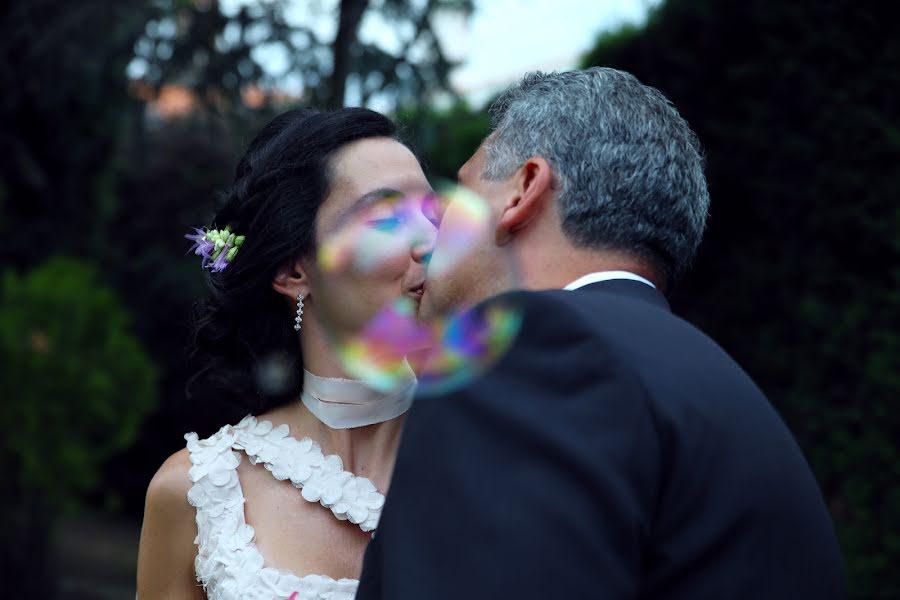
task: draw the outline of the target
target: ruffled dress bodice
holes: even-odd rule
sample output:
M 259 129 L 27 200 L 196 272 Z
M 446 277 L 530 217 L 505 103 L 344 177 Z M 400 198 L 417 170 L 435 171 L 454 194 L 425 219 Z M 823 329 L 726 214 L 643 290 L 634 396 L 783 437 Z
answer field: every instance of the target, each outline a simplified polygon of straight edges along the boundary
M 185 435 L 192 465 L 188 474 L 192 484 L 187 500 L 196 508 L 198 554 L 195 561 L 195 573 L 210 600 L 250 599 L 255 600 L 289 599 L 294 600 L 353 600 L 358 583 L 355 579 L 335 579 L 321 575 L 298 576 L 286 570 L 266 567 L 254 540 L 254 528 L 245 522 L 244 498 L 237 472 L 242 450 L 252 464 L 262 464 L 277 480 L 290 480 L 306 501 L 318 503 L 332 512 L 337 519 L 349 521 L 368 533 L 376 528 L 385 498 L 369 480 L 345 471 L 339 455 L 323 455 L 319 445 L 309 438 L 297 439 L 290 437 L 288 425 L 275 426 L 249 415 L 236 425 L 224 427 L 207 439 L 199 440 L 195 432 Z

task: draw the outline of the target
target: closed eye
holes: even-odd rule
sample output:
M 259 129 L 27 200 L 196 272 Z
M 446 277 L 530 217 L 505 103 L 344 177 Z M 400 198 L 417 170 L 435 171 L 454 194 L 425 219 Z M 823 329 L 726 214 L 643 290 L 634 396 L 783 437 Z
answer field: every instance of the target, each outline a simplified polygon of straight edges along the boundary
M 368 221 L 367 224 L 376 230 L 386 232 L 394 231 L 402 225 L 404 221 L 403 217 L 395 216 L 376 219 Z

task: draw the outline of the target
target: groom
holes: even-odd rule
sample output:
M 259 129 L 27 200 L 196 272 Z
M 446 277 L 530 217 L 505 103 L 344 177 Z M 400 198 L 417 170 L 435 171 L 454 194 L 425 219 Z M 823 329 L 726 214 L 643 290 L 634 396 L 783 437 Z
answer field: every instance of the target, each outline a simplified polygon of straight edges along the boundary
M 619 70 L 599 68 L 555 74 L 530 74 L 492 106 L 493 132 L 459 172 L 460 183 L 487 199 L 492 217 L 490 234 L 473 247 L 471 258 L 450 276 L 427 281 L 422 316 L 520 289 L 487 301 L 517 306 L 524 314 L 523 330 L 507 355 L 463 390 L 418 400 L 410 413 L 379 530 L 367 552 L 358 600 L 659 599 L 820 600 L 845 597 L 842 561 L 829 516 L 807 462 L 779 416 L 743 370 L 713 340 L 671 313 L 664 294 L 692 260 L 704 230 L 709 201 L 698 142 L 685 121 L 660 93 Z M 446 211 L 435 249 L 434 262 L 465 220 L 452 203 Z M 514 281 L 507 266 L 510 256 L 519 270 Z

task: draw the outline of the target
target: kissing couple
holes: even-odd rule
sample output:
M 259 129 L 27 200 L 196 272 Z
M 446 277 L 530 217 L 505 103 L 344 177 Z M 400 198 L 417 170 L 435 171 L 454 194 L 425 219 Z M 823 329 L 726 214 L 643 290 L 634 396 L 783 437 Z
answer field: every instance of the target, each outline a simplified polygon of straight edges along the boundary
M 828 511 L 807 462 L 784 423 L 754 382 L 712 339 L 671 312 L 666 297 L 696 254 L 707 220 L 709 199 L 698 138 L 664 95 L 618 69 L 593 69 L 526 76 L 492 104 L 492 131 L 457 174 L 462 191 L 437 200 L 418 160 L 389 119 L 368 109 L 290 110 L 263 127 L 243 156 L 211 226 L 189 236 L 208 271 L 209 296 L 195 305 L 191 353 L 196 370 L 188 389 L 221 407 L 238 406 L 245 417 L 204 439 L 188 432 L 186 447 L 166 460 L 149 484 L 139 555 L 139 600 L 175 599 L 410 600 L 650 599 L 817 600 L 846 598 L 842 560 Z M 458 351 L 466 377 L 437 369 L 456 385 L 421 387 L 444 350 L 431 348 L 425 361 L 379 362 L 365 335 L 388 305 L 410 307 L 420 323 L 446 322 L 449 314 L 514 315 L 518 324 L 502 352 L 488 361 Z

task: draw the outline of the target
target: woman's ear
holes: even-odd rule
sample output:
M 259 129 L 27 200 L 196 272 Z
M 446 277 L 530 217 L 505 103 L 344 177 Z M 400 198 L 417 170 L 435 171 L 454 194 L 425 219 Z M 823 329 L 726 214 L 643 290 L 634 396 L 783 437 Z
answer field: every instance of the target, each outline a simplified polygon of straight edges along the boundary
M 309 296 L 310 290 L 309 280 L 306 267 L 301 259 L 294 259 L 286 264 L 276 272 L 276 274 L 272 281 L 272 288 L 277 292 L 294 300 L 301 294 L 305 297 Z
M 495 240 L 498 246 L 505 245 L 516 232 L 523 229 L 539 216 L 547 203 L 553 190 L 553 181 L 552 170 L 548 162 L 540 157 L 531 157 L 511 176 L 514 187 L 514 194 L 507 202 L 502 211 L 495 230 Z

